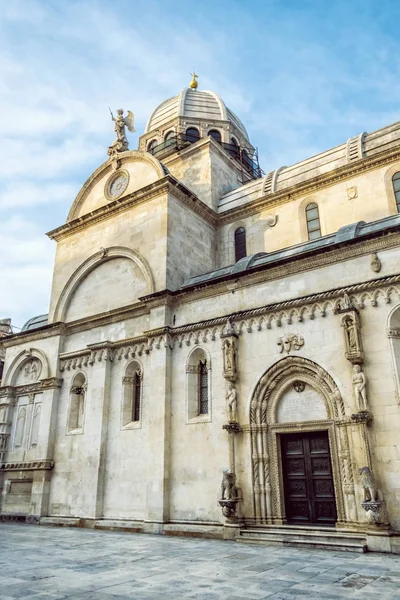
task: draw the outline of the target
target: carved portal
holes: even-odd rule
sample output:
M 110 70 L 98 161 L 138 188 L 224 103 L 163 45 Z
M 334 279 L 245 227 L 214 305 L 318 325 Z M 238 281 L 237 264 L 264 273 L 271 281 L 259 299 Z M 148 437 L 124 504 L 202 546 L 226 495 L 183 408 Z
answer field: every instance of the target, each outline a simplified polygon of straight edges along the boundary
M 316 363 L 302 357 L 288 356 L 279 361 L 268 370 L 261 378 L 255 389 L 250 406 L 250 423 L 254 511 L 254 521 L 262 523 L 285 523 L 285 512 L 282 468 L 280 454 L 280 434 L 297 432 L 328 431 L 338 522 L 353 522 L 357 520 L 352 463 L 346 427 L 352 423 L 345 416 L 344 404 L 339 389 L 330 375 Z M 283 423 L 278 423 L 278 409 L 280 401 L 286 390 L 293 390 L 294 383 L 299 381 L 314 389 L 325 405 L 325 412 L 318 419 Z M 297 397 L 301 399 L 304 395 L 300 392 Z

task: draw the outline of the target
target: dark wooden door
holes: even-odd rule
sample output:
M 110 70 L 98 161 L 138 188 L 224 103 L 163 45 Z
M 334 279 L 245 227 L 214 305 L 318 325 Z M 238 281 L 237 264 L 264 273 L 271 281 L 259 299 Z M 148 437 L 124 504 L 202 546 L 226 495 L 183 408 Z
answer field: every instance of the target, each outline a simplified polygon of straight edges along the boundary
M 284 480 L 284 488 L 286 511 L 287 522 L 300 524 L 313 523 L 323 525 L 333 525 L 337 519 L 335 498 L 330 455 L 328 434 L 326 431 L 301 434 L 290 434 L 281 436 L 282 461 Z

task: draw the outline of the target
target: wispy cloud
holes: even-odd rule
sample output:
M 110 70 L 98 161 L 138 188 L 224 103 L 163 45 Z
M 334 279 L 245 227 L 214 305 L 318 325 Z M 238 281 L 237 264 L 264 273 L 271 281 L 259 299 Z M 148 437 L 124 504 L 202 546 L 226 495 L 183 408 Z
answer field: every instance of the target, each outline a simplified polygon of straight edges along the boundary
M 400 59 L 397 25 L 400 15 L 400 6 L 388 0 L 360 0 L 335 2 L 255 0 L 249 5 L 238 0 L 204 0 L 200 3 L 190 0 L 140 0 L 111 3 L 104 0 L 10 0 L 0 5 L 0 208 L 1 212 L 0 257 L 1 269 L 0 316 L 12 316 L 18 326 L 35 313 L 47 312 L 55 244 L 44 237 L 44 231 L 60 225 L 81 185 L 107 157 L 106 150 L 114 135 L 107 106 L 134 110 L 137 130 L 140 134 L 151 111 L 159 102 L 179 92 L 189 82 L 189 72 L 194 66 L 200 75 L 200 88 L 216 90 L 245 123 L 253 143 L 259 147 L 262 165 L 267 170 L 297 161 L 345 141 L 363 130 L 373 130 L 397 119 L 400 96 Z

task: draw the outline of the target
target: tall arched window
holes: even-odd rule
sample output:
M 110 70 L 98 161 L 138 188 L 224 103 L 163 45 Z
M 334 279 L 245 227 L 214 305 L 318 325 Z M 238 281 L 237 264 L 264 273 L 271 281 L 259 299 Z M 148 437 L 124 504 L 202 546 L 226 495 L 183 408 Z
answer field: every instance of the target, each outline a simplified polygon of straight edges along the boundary
M 208 370 L 206 361 L 200 360 L 198 369 L 199 373 L 198 390 L 199 394 L 199 399 L 198 414 L 201 415 L 208 414 Z
M 84 414 L 85 396 L 87 386 L 86 383 L 86 378 L 83 373 L 78 373 L 74 378 L 70 390 L 70 401 L 68 419 L 67 429 L 69 433 L 81 433 L 83 429 Z
M 143 373 L 140 365 L 137 361 L 133 361 L 128 364 L 122 381 L 123 385 L 122 412 L 122 428 L 128 428 L 137 427 L 140 423 L 141 419 L 142 405 L 142 391 Z
M 154 152 L 155 147 L 158 145 L 158 140 L 154 139 L 148 143 L 147 150 L 148 152 L 153 154 Z
M 189 127 L 186 131 L 186 139 L 189 143 L 193 143 L 197 142 L 200 138 L 200 135 L 198 129 L 193 127 Z
M 229 154 L 235 158 L 240 158 L 240 149 L 237 140 L 233 137 L 231 137 L 230 142 L 228 149 Z
M 306 219 L 308 238 L 309 240 L 313 240 L 321 237 L 321 231 L 318 206 L 316 203 L 311 203 L 307 205 L 305 212 L 306 214 Z
M 394 175 L 392 179 L 394 192 L 396 201 L 397 211 L 400 212 L 400 171 L 399 171 L 394 174 Z
M 187 422 L 196 422 L 210 419 L 211 407 L 211 367 L 210 360 L 205 350 L 200 347 L 196 347 L 190 354 L 186 365 L 187 389 Z
M 221 143 L 222 140 L 220 131 L 213 129 L 208 132 L 208 135 L 213 138 L 216 142 Z
M 240 227 L 236 229 L 234 234 L 235 256 L 235 262 L 236 262 L 243 258 L 247 256 L 246 243 L 246 233 L 244 227 Z
M 174 146 L 175 142 L 176 136 L 174 131 L 169 131 L 165 136 L 164 140 L 165 144 L 166 147 Z

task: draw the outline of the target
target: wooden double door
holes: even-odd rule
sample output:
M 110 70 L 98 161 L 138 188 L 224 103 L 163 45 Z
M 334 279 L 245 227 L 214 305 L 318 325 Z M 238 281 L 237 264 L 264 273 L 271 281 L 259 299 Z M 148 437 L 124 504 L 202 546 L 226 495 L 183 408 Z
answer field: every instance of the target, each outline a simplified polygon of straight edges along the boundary
M 281 450 L 284 481 L 284 488 L 286 516 L 289 523 L 304 524 L 334 525 L 337 519 L 336 506 L 330 454 L 328 431 L 281 435 Z

